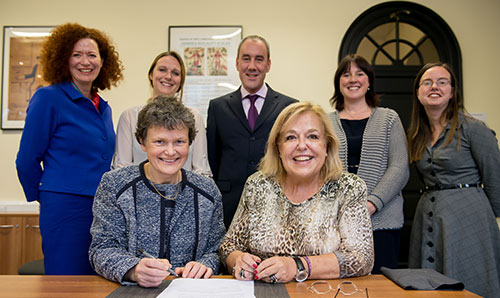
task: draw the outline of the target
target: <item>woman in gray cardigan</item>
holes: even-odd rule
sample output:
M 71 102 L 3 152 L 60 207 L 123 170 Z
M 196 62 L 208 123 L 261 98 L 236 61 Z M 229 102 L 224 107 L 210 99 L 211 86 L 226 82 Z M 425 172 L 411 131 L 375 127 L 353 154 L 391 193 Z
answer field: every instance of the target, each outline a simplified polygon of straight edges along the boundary
M 89 252 L 90 262 L 96 272 L 108 279 L 125 284 L 137 282 L 140 286 L 149 287 L 158 286 L 168 274 L 173 273 L 189 278 L 208 278 L 213 274 L 217 274 L 219 266 L 218 249 L 225 232 L 223 221 L 221 195 L 213 180 L 182 168 L 188 156 L 189 148 L 196 134 L 194 117 L 188 109 L 174 98 L 160 96 L 147 104 L 139 113 L 136 136 L 143 150 L 147 153 L 148 159 L 139 165 L 133 165 L 109 172 L 104 174 L 96 194 L 93 208 L 94 220 L 91 228 L 92 240 Z
M 368 190 L 368 209 L 371 216 L 374 234 L 375 263 L 372 273 L 380 273 L 380 266 L 392 268 L 397 268 L 401 229 L 403 225 L 403 198 L 401 193 L 409 178 L 409 165 L 405 133 L 398 115 L 394 110 L 376 107 L 379 100 L 374 90 L 374 72 L 371 66 L 363 57 L 356 55 L 348 55 L 341 61 L 335 74 L 334 83 L 335 89 L 334 96 L 329 100 L 336 110 L 329 115 L 332 121 L 336 133 L 340 141 L 339 153 L 345 170 L 358 175 L 366 182 Z

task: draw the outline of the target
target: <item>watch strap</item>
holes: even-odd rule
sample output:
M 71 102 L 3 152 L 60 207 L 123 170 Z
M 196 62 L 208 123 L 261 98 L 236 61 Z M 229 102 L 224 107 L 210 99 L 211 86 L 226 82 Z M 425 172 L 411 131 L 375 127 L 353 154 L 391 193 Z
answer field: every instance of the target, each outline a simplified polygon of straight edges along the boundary
M 306 270 L 305 269 L 304 265 L 302 261 L 299 257 L 294 256 L 296 257 L 293 257 L 294 261 L 296 262 L 297 270 L 298 272 Z
M 297 272 L 295 276 L 295 280 L 298 282 L 303 282 L 307 279 L 309 275 L 305 268 L 303 263 L 301 259 L 298 257 L 293 257 L 294 261 L 296 262 L 297 268 Z
M 305 255 L 303 257 L 307 264 L 308 268 L 308 275 L 311 276 L 312 268 L 311 262 L 309 258 Z

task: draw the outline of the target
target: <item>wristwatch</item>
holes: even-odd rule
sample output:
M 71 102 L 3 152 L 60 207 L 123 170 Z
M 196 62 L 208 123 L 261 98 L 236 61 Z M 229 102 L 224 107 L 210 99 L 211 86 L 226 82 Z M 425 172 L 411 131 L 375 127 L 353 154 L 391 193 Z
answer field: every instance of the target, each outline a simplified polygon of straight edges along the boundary
M 293 257 L 294 261 L 296 262 L 297 268 L 297 273 L 295 276 L 295 280 L 298 282 L 302 282 L 308 279 L 308 274 L 301 259 L 298 257 Z

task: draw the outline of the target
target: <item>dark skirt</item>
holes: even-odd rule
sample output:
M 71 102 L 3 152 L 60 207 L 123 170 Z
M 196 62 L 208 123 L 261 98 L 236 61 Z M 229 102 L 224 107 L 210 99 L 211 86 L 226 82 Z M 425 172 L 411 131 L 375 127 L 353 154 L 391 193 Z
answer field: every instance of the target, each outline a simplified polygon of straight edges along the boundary
M 45 274 L 52 275 L 89 275 L 96 274 L 90 265 L 88 251 L 91 241 L 90 227 L 93 219 L 92 209 L 93 197 L 80 195 L 40 191 L 40 217 L 39 221 L 42 239 L 42 248 L 44 255 L 44 260 Z

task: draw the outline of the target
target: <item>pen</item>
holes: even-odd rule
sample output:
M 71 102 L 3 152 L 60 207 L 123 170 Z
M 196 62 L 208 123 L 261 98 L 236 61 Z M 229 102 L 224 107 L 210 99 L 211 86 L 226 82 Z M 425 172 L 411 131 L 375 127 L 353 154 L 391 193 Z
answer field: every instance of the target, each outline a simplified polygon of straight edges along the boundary
M 158 259 L 147 252 L 141 249 L 138 249 L 138 252 L 149 258 L 156 259 Z M 166 270 L 168 271 L 168 272 L 176 277 L 178 277 L 180 276 L 176 273 L 175 272 L 172 268 L 170 268 Z

